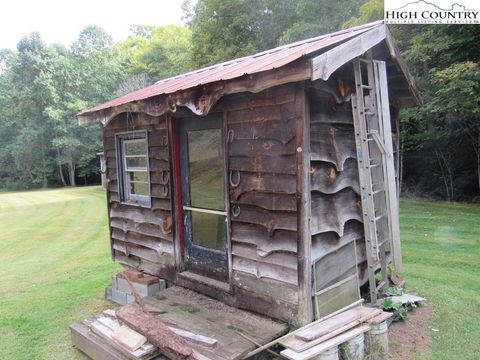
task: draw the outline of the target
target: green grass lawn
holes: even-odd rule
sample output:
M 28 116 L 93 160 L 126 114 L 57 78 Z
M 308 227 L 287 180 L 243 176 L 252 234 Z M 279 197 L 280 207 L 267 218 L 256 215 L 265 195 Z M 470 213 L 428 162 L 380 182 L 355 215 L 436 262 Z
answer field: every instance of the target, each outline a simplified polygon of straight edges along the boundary
M 404 264 L 404 275 L 407 282 L 407 290 L 425 296 L 433 306 L 434 318 L 428 329 L 432 344 L 431 358 L 440 360 L 465 359 L 475 360 L 480 358 L 480 210 L 480 205 L 409 200 L 402 200 L 401 205 L 401 230 Z M 440 330 L 435 333 L 432 328 Z
M 98 187 L 10 193 L 0 193 L 0 359 L 67 359 L 78 358 L 77 354 L 71 350 L 68 327 L 71 323 L 81 320 L 110 306 L 103 298 L 103 290 L 119 267 L 111 262 L 108 238 L 105 193 Z M 434 308 L 434 318 L 428 328 L 432 341 L 432 359 L 478 359 L 478 340 L 480 336 L 480 205 L 404 200 L 401 205 L 401 221 L 405 269 L 408 291 L 427 297 Z M 434 333 L 431 328 L 439 329 Z
M 68 326 L 72 323 L 83 319 L 109 305 L 103 298 L 103 291 L 111 276 L 119 267 L 111 262 L 107 225 L 105 193 L 98 187 L 80 188 L 12 193 L 0 193 L 0 359 L 66 359 L 79 358 L 71 348 Z

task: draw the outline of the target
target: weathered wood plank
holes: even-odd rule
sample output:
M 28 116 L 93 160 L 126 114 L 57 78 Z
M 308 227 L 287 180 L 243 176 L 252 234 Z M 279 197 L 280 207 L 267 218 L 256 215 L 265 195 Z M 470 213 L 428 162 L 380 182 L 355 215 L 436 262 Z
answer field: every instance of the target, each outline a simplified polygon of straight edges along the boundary
M 249 157 L 245 156 L 233 156 L 229 158 L 229 166 L 230 170 L 260 173 L 287 174 L 294 175 L 296 171 L 295 155 L 291 155 L 274 157 L 258 155 Z
M 355 220 L 351 220 L 346 222 L 344 226 L 344 232 L 343 236 L 340 236 L 336 233 L 332 231 L 320 233 L 312 236 L 312 261 L 316 261 L 334 252 L 338 251 L 338 249 L 356 240 L 358 246 L 364 246 L 364 237 L 363 225 L 359 222 Z
M 232 245 L 232 255 L 268 264 L 285 267 L 289 269 L 295 270 L 297 269 L 298 261 L 296 255 L 290 252 L 281 252 L 279 251 L 268 254 L 261 256 L 256 252 L 256 247 L 251 245 L 234 242 Z
M 344 232 L 344 226 L 347 221 L 354 219 L 360 221 L 362 221 L 361 205 L 359 197 L 350 189 L 344 189 L 337 193 L 330 195 L 314 192 L 312 195 L 312 210 L 311 229 L 312 235 L 324 232 L 333 231 L 342 236 Z
M 278 121 L 281 117 L 281 111 L 279 107 L 275 105 L 272 106 L 256 107 L 253 109 L 243 109 L 235 111 L 228 111 L 228 119 L 229 125 L 240 123 L 250 123 L 256 121 L 267 121 L 271 120 Z
M 267 229 L 267 230 L 271 237 L 275 231 L 279 229 L 294 231 L 297 231 L 297 217 L 295 212 L 276 211 L 276 212 L 266 210 L 258 207 L 247 205 L 234 205 L 231 210 L 232 214 L 231 221 L 241 222 L 253 224 L 261 225 Z
M 358 166 L 356 160 L 352 159 L 347 159 L 344 164 L 343 171 L 339 172 L 333 164 L 324 162 L 313 162 L 310 167 L 310 172 L 311 190 L 321 192 L 327 194 L 333 194 L 345 188 L 351 188 L 355 193 L 360 194 L 360 190 L 358 174 Z
M 278 86 L 270 88 L 258 93 L 252 93 L 248 92 L 225 96 L 219 100 L 212 110 L 213 111 L 231 111 L 248 109 L 276 105 L 280 105 L 290 103 L 295 100 L 294 85 L 292 84 L 286 84 Z
M 232 204 L 239 204 L 252 205 L 260 207 L 264 209 L 276 211 L 280 210 L 287 211 L 296 211 L 297 209 L 296 198 L 294 194 L 288 194 L 268 193 L 255 191 L 251 191 L 245 193 L 238 198 L 240 199 L 232 199 Z
M 294 285 L 298 285 L 298 280 L 297 271 L 289 269 L 283 266 L 278 266 L 254 261 L 249 259 L 233 256 L 232 261 L 232 269 L 236 271 L 240 271 L 246 273 L 256 276 L 258 279 L 263 278 L 267 278 Z
M 274 157 L 281 156 L 286 156 L 295 154 L 296 150 L 295 143 L 291 142 L 286 144 L 276 140 L 260 139 L 248 139 L 246 140 L 236 140 L 232 142 L 229 146 L 229 156 L 244 156 L 253 157 L 261 155 L 266 156 Z
M 241 271 L 233 271 L 233 284 L 237 287 L 249 292 L 257 294 L 272 299 L 274 301 L 281 301 L 292 304 L 298 304 L 298 288 L 294 285 L 266 278 L 258 278 L 257 276 Z
M 187 343 L 184 339 L 177 335 L 166 326 L 158 317 L 144 312 L 135 304 L 129 304 L 122 307 L 116 312 L 117 318 L 127 325 L 131 328 L 146 336 L 151 343 L 159 348 L 162 353 L 174 359 L 184 359 L 195 360 L 199 359 L 195 352 Z
M 156 276 L 165 276 L 163 270 L 166 269 L 168 270 L 174 266 L 174 260 L 173 256 L 168 255 L 164 255 L 162 259 L 163 260 L 163 264 L 154 263 L 149 261 L 146 259 L 140 258 L 132 254 L 129 256 L 125 256 L 125 254 L 114 249 L 113 250 L 113 259 L 117 262 L 124 265 L 149 274 Z
M 335 164 L 338 171 L 343 171 L 343 166 L 347 158 L 356 158 L 356 146 L 355 142 L 354 129 L 350 126 L 326 124 L 322 123 L 315 123 L 311 125 L 311 136 L 310 140 L 311 160 L 319 160 L 329 162 Z
M 269 235 L 268 230 L 261 226 L 257 225 L 233 222 L 232 223 L 231 228 L 232 234 L 231 238 L 233 242 L 255 245 L 257 253 L 261 258 L 271 253 L 279 251 L 294 253 L 297 253 L 297 235 L 295 232 L 282 230 L 278 230 L 274 232 L 273 236 Z
M 296 177 L 291 175 L 281 174 L 271 174 L 241 172 L 239 173 L 231 173 L 231 181 L 234 185 L 238 183 L 237 187 L 230 184 L 230 194 L 231 198 L 236 200 L 240 198 L 241 195 L 247 192 L 252 191 L 273 193 L 296 194 Z
M 173 241 L 172 234 L 164 234 L 159 225 L 152 224 L 148 223 L 137 223 L 134 221 L 124 218 L 111 218 L 111 224 L 110 224 L 112 228 L 116 228 L 126 232 L 131 231 L 147 235 L 153 237 L 161 238 L 161 239 L 169 241 Z
M 323 289 L 340 280 L 345 278 L 349 275 L 356 273 L 357 260 L 358 264 L 366 261 L 366 254 L 364 246 L 356 246 L 356 254 L 355 251 L 355 247 L 353 243 L 349 243 L 340 248 L 335 252 L 329 254 L 323 257 L 315 263 L 316 283 L 316 291 Z
M 295 136 L 295 131 L 294 126 L 295 119 L 283 117 L 282 118 L 271 120 L 263 120 L 248 122 L 236 123 L 229 125 L 229 131 L 230 141 L 247 140 L 255 140 L 259 139 L 264 140 L 274 140 L 279 141 L 283 144 L 289 143 Z
M 116 228 L 112 228 L 112 233 L 111 235 L 113 239 L 118 240 L 125 242 L 143 246 L 150 249 L 154 250 L 160 254 L 165 253 L 173 254 L 173 243 L 169 241 L 156 237 L 152 237 L 147 235 L 131 231 L 124 232 L 123 230 Z

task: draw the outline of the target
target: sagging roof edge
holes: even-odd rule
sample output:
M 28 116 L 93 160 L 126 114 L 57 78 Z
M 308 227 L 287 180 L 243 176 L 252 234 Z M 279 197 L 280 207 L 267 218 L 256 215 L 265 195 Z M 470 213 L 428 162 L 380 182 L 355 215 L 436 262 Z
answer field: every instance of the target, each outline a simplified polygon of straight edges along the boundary
M 141 100 L 131 102 L 93 112 L 82 112 L 76 116 L 80 125 L 98 121 L 104 126 L 115 116 L 124 112 L 143 112 L 153 116 L 159 116 L 169 112 L 174 112 L 179 105 L 189 108 L 195 115 L 206 115 L 219 99 L 225 95 L 242 92 L 259 92 L 271 87 L 297 81 L 322 79 L 326 80 L 339 68 L 346 63 L 361 55 L 379 43 L 385 41 L 392 59 L 403 76 L 407 85 L 413 101 L 406 106 L 417 106 L 421 104 L 421 98 L 406 64 L 394 42 L 392 34 L 385 24 L 376 22 L 373 27 L 317 56 L 301 58 L 279 68 L 227 80 L 221 80 L 178 91 L 173 93 L 154 96 Z

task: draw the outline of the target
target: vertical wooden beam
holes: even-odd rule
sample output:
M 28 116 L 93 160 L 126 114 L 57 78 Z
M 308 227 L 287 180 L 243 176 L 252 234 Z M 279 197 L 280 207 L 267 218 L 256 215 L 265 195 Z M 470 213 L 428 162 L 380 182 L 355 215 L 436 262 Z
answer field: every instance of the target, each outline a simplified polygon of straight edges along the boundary
M 107 176 L 106 187 L 107 210 L 108 225 L 109 233 L 109 237 L 112 261 L 115 261 L 113 245 L 112 233 L 110 213 L 111 207 L 110 197 L 109 182 L 110 180 Z M 106 150 L 105 152 L 106 147 L 105 126 L 103 126 L 100 122 L 99 125 L 101 128 L 102 136 L 103 150 L 105 155 L 106 167 L 106 177 L 108 174 L 108 164 L 106 156 Z M 115 138 L 115 153 L 116 157 L 117 157 L 116 144 L 116 136 Z M 118 173 L 117 175 L 117 183 L 118 181 Z M 117 158 L 115 158 L 116 162 Z
M 167 120 L 168 134 L 170 147 L 171 169 L 173 181 L 171 193 L 171 202 L 174 225 L 174 250 L 175 266 L 178 272 L 183 270 L 184 243 L 183 238 L 183 215 L 182 198 L 181 177 L 180 148 L 178 128 L 178 121 L 181 119 L 175 119 L 168 115 Z
M 310 181 L 310 116 L 309 101 L 307 92 L 309 87 L 306 81 L 298 84 L 296 88 L 295 105 L 298 117 L 296 126 L 297 168 L 297 187 L 296 191 L 297 195 L 298 247 L 298 273 L 299 295 L 298 325 L 305 325 L 313 321 L 312 288 L 311 244 L 310 220 L 311 204 Z
M 393 264 L 397 272 L 403 271 L 403 267 L 401 251 L 399 220 L 399 213 L 397 197 L 397 186 L 395 178 L 395 174 L 392 135 L 389 103 L 387 75 L 385 61 L 378 61 L 374 63 L 378 70 L 378 81 L 381 109 L 377 110 L 382 113 L 385 148 L 390 149 L 392 158 L 386 161 L 386 194 L 388 215 L 389 219 L 393 257 Z
M 228 179 L 229 179 L 229 147 L 228 124 L 228 112 L 224 110 L 222 114 L 223 118 L 223 146 L 224 166 L 223 170 L 224 176 L 224 191 L 225 211 L 227 214 L 226 218 L 227 228 L 227 253 L 228 281 L 231 287 L 233 282 L 232 257 L 231 231 L 231 227 L 230 196 L 229 186 L 230 186 Z

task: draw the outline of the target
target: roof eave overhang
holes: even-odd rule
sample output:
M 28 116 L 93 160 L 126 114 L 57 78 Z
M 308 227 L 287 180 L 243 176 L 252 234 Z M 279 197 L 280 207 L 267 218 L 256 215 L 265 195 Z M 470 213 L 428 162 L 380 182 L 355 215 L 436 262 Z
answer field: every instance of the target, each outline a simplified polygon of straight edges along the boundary
M 245 92 L 257 93 L 269 88 L 287 83 L 301 81 L 310 79 L 312 74 L 311 63 L 308 59 L 300 59 L 290 64 L 284 66 L 280 68 L 255 74 L 247 75 L 232 80 L 224 81 L 219 81 L 175 92 L 176 93 L 159 95 L 142 100 L 134 101 L 121 105 L 92 112 L 83 112 L 75 115 L 80 125 L 96 122 L 101 123 L 104 127 L 118 114 L 126 112 L 142 112 L 152 116 L 159 116 L 169 112 L 175 112 L 178 106 L 188 107 L 194 114 L 201 115 L 206 115 L 221 97 L 230 94 Z
M 383 24 L 353 38 L 311 59 L 312 73 L 312 80 L 322 79 L 326 81 L 337 70 L 345 64 L 362 55 L 370 49 L 384 41 L 387 45 L 391 57 L 394 62 L 401 73 L 408 89 L 410 96 L 401 98 L 401 105 L 404 107 L 413 107 L 421 105 L 421 99 L 420 94 L 415 84 L 413 77 L 408 69 L 407 65 L 395 44 L 391 33 L 387 26 Z

